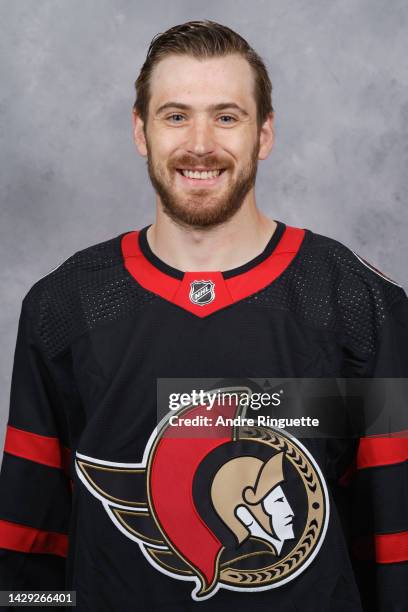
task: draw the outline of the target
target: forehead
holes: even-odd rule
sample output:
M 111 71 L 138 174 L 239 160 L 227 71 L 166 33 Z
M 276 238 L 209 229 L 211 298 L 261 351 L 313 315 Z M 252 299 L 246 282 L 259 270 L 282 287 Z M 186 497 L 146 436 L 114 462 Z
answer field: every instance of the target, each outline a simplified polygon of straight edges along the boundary
M 167 101 L 178 101 L 199 108 L 207 105 L 230 101 L 244 105 L 249 112 L 256 112 L 256 105 L 254 95 L 254 77 L 253 72 L 247 60 L 237 54 L 221 57 L 198 59 L 185 55 L 170 55 L 160 60 L 153 70 L 150 81 L 150 108 L 152 112 Z

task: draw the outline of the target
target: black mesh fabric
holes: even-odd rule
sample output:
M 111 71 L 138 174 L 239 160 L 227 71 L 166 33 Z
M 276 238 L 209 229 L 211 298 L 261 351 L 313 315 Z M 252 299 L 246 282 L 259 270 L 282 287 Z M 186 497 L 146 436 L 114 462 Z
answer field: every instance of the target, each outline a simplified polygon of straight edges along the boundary
M 160 298 L 154 294 L 143 289 L 129 274 L 124 266 L 121 250 L 121 234 L 113 239 L 91 246 L 74 254 L 56 269 L 37 282 L 26 297 L 29 301 L 31 314 L 36 322 L 36 330 L 43 344 L 46 354 L 50 359 L 62 353 L 67 349 L 74 338 L 106 322 L 116 320 L 137 311 L 146 304 Z
M 350 249 L 333 239 L 308 231 L 298 254 L 286 270 L 269 285 L 241 302 L 259 307 L 284 310 L 314 328 L 335 332 L 338 341 L 356 351 L 369 357 L 375 352 L 379 331 L 393 304 L 405 294 L 401 288 L 377 274 L 362 263 Z M 66 350 L 73 338 L 105 323 L 129 316 L 148 304 L 164 299 L 141 287 L 125 268 L 121 251 L 122 234 L 112 239 L 89 247 L 76 253 L 55 270 L 36 283 L 26 297 L 30 302 L 38 334 L 41 339 L 48 357 L 52 358 Z
M 295 260 L 277 280 L 265 288 L 247 299 L 246 303 L 266 307 L 283 309 L 304 320 L 307 325 L 337 332 L 339 340 L 343 340 L 351 349 L 369 356 L 375 352 L 379 330 L 384 322 L 393 304 L 404 295 L 402 288 L 380 276 L 361 263 L 351 250 L 335 240 L 315 233 L 309 232 Z

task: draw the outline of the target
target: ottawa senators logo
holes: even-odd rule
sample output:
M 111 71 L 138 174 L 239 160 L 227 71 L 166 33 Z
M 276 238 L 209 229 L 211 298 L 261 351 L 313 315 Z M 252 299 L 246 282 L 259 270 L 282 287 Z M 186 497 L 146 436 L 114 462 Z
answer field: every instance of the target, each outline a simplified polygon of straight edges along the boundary
M 140 463 L 115 463 L 93 458 L 77 453 L 76 468 L 79 477 L 88 490 L 101 502 L 116 527 L 126 536 L 138 544 L 148 562 L 167 576 L 195 583 L 191 597 L 197 601 L 208 599 L 221 588 L 237 591 L 251 592 L 279 587 L 301 574 L 316 556 L 322 544 L 328 524 L 329 506 L 327 489 L 319 468 L 308 450 L 297 440 L 284 431 L 266 427 L 250 427 L 231 424 L 238 415 L 244 415 L 246 408 L 240 404 L 239 394 L 251 392 L 247 387 L 224 390 L 237 392 L 238 402 L 227 405 L 214 405 L 210 413 L 213 422 L 222 415 L 224 424 L 217 426 L 171 426 L 170 415 L 166 416 L 151 435 Z M 191 405 L 177 411 L 178 422 L 208 416 L 207 406 Z

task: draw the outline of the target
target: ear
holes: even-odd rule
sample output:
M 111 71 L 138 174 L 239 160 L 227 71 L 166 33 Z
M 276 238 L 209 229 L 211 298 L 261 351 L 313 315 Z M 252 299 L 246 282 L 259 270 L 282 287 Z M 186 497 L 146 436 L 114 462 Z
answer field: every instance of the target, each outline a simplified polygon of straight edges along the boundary
M 135 109 L 132 109 L 132 116 L 133 134 L 135 143 L 138 150 L 141 155 L 145 157 L 147 156 L 147 151 L 146 140 L 144 130 L 144 123 L 142 119 Z
M 274 142 L 275 138 L 274 123 L 274 113 L 272 112 L 268 114 L 268 115 L 260 130 L 259 138 L 260 146 L 259 150 L 258 159 L 261 160 L 266 159 L 269 155 L 272 149 Z

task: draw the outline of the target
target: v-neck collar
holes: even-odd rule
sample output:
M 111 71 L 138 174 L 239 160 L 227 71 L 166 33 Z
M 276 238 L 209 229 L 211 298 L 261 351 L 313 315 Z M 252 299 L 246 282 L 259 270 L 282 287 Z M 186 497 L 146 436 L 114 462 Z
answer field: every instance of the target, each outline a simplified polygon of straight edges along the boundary
M 141 286 L 197 316 L 202 318 L 243 299 L 267 286 L 285 270 L 297 253 L 307 230 L 288 226 L 276 219 L 277 227 L 263 251 L 249 262 L 227 271 L 182 271 L 170 266 L 155 255 L 151 249 L 146 236 L 149 225 L 139 230 L 128 232 L 122 237 L 121 244 L 125 267 Z
M 221 273 L 224 279 L 232 277 L 247 271 L 259 264 L 271 254 L 281 238 L 285 230 L 285 224 L 276 220 L 277 226 L 266 246 L 262 252 L 248 262 L 242 265 Z M 185 272 L 177 269 L 169 265 L 155 255 L 150 246 L 147 239 L 147 232 L 151 225 L 148 225 L 139 231 L 139 247 L 146 259 L 153 265 L 166 274 L 175 278 L 182 280 L 184 276 Z

